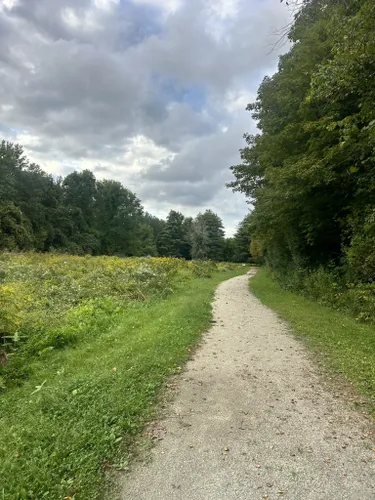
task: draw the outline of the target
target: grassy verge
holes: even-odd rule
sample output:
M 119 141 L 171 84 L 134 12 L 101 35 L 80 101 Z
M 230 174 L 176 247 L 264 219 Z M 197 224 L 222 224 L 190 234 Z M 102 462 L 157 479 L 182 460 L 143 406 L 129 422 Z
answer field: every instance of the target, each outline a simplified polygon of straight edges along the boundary
M 75 346 L 49 353 L 47 358 L 33 361 L 31 378 L 21 387 L 5 392 L 0 398 L 0 498 L 4 500 L 37 499 L 60 500 L 67 498 L 78 500 L 103 500 L 106 470 L 126 468 L 130 441 L 142 428 L 145 421 L 153 415 L 158 392 L 168 377 L 180 369 L 180 365 L 189 357 L 189 350 L 209 324 L 211 316 L 211 303 L 214 291 L 219 282 L 242 273 L 243 269 L 218 273 L 211 278 L 191 280 L 182 290 L 166 299 L 156 299 L 132 304 L 120 318 L 116 326 L 100 336 L 85 339 Z
M 250 287 L 254 294 L 266 305 L 278 313 L 280 317 L 288 322 L 298 337 L 304 340 L 307 346 L 316 352 L 325 365 L 332 373 L 338 374 L 351 384 L 362 395 L 368 398 L 370 410 L 374 415 L 375 411 L 375 326 L 357 322 L 353 317 L 320 305 L 313 301 L 293 293 L 283 290 L 269 275 L 265 269 L 261 269 L 258 273 L 250 282 Z

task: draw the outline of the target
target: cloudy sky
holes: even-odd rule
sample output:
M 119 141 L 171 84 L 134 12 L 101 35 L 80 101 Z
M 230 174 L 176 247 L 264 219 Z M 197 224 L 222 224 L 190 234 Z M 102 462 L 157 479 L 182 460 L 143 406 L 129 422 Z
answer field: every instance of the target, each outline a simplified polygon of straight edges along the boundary
M 96 176 L 115 179 L 136 192 L 151 213 L 164 217 L 171 207 L 193 216 L 209 207 L 222 216 L 229 235 L 249 209 L 242 195 L 235 195 L 224 186 L 231 179 L 230 165 L 240 162 L 238 150 L 243 146 L 243 132 L 255 131 L 255 126 L 244 107 L 255 98 L 257 88 L 264 75 L 274 73 L 279 52 L 270 50 L 276 39 L 273 33 L 288 23 L 289 13 L 279 0 L 0 0 L 0 137 L 22 143 L 30 158 L 47 171 L 56 175 L 86 168 L 93 170 Z

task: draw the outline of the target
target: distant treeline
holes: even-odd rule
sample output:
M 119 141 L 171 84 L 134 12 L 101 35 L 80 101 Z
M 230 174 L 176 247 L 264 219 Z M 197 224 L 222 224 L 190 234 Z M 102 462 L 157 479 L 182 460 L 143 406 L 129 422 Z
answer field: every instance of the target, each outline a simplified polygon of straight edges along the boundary
M 287 28 L 291 49 L 280 58 L 278 70 L 272 77 L 266 77 L 259 88 L 256 102 L 248 106 L 262 133 L 246 136 L 247 145 L 242 151 L 242 164 L 232 167 L 236 179 L 231 185 L 234 190 L 241 191 L 254 202 L 255 209 L 250 217 L 253 255 L 263 256 L 283 284 L 345 309 L 353 309 L 364 319 L 375 319 L 375 34 L 375 0 L 303 0 L 299 5 L 293 24 Z
M 15 251 L 33 250 L 39 252 L 57 252 L 81 255 L 158 256 L 168 256 L 189 259 L 206 259 L 244 262 L 249 260 L 250 237 L 247 224 L 248 216 L 242 221 L 234 238 L 225 238 L 222 220 L 210 209 L 192 219 L 172 209 L 165 221 L 144 211 L 141 202 L 133 192 L 114 180 L 97 180 L 92 172 L 88 170 L 74 172 L 64 177 L 55 178 L 27 159 L 20 145 L 2 141 L 0 145 L 0 250 Z

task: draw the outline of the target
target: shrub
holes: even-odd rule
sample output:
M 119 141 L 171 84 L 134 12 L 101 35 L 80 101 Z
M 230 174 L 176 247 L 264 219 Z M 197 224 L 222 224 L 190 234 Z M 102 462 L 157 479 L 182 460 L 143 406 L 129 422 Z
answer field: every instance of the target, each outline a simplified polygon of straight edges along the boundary
M 354 316 L 357 320 L 365 322 L 375 322 L 375 283 L 348 282 L 348 276 L 344 271 L 337 268 L 333 268 L 328 270 L 321 267 L 316 270 L 310 271 L 303 269 L 289 269 L 289 272 L 278 273 L 274 275 L 277 279 L 283 288 L 299 293 L 314 300 L 323 305 L 346 312 Z
M 201 278 L 210 278 L 212 275 L 217 269 L 217 265 L 215 262 L 207 260 L 196 260 L 198 261 L 193 261 L 192 264 L 193 273 L 196 277 Z

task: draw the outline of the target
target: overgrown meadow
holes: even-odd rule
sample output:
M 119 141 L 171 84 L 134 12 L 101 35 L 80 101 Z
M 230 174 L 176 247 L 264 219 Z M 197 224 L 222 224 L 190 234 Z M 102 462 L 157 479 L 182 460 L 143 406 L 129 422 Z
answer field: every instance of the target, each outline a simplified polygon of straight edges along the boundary
M 146 421 L 155 417 L 159 391 L 170 375 L 177 372 L 189 356 L 190 349 L 210 323 L 212 297 L 218 282 L 244 272 L 242 266 L 222 263 L 185 261 L 171 258 L 145 258 L 83 257 L 35 253 L 17 254 L 0 254 L 0 499 L 5 500 L 67 499 L 88 500 L 111 498 L 115 489 L 107 483 L 115 471 L 127 469 L 135 438 L 141 431 Z
M 187 281 L 197 277 L 210 277 L 214 271 L 218 269 L 218 265 L 212 262 L 192 262 L 170 258 L 134 258 L 61 256 L 48 254 L 15 254 L 8 253 L 0 255 L 0 336 L 3 350 L 0 384 L 2 388 L 21 383 L 23 378 L 27 378 L 30 359 L 46 355 L 49 351 L 80 342 L 86 337 L 92 338 L 110 329 L 116 324 L 119 315 L 135 301 L 144 301 L 154 298 L 162 298 L 171 294 Z M 221 264 L 221 268 L 229 266 Z

